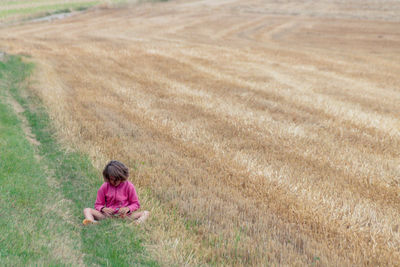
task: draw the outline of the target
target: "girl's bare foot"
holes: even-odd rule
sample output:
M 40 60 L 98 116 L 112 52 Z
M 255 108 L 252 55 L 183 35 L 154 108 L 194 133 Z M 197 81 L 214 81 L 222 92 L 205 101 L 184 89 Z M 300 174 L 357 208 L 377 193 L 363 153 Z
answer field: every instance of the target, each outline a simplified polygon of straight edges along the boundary
M 83 225 L 97 224 L 97 221 L 93 221 L 88 219 L 84 219 L 82 223 L 83 223 Z
M 138 218 L 135 223 L 137 224 L 141 224 L 146 221 L 149 216 L 150 212 L 148 211 L 144 211 L 141 217 Z

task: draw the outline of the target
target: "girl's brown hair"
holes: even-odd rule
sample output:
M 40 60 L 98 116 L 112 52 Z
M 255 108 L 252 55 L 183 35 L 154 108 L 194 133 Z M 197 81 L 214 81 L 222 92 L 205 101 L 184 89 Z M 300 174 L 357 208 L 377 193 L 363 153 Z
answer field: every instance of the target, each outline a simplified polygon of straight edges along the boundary
M 129 169 L 122 163 L 118 161 L 113 160 L 108 163 L 105 167 L 103 171 L 103 177 L 105 182 L 110 182 L 110 177 L 111 177 L 115 178 L 112 180 L 118 180 L 125 181 L 128 179 L 129 175 Z

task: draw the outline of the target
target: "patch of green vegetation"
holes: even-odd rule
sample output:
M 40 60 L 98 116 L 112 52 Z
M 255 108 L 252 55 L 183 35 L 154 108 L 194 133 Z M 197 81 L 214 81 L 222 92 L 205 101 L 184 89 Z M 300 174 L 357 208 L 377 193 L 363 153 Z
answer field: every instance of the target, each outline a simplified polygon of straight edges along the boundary
M 79 6 L 75 8 L 74 9 L 74 10 L 79 11 L 84 11 L 88 9 L 90 7 L 88 6 Z
M 99 0 L 77 2 L 62 2 L 61 0 L 53 1 L 50 5 L 47 0 L 39 0 L 34 2 L 35 4 L 44 3 L 38 6 L 39 5 L 29 7 L 29 6 L 17 8 L 17 5 L 29 4 L 29 1 L 9 1 L 0 3 L 0 19 L 3 19 L 12 16 L 20 15 L 30 17 L 36 17 L 47 16 L 55 14 L 65 13 L 69 13 L 73 11 L 83 11 L 89 8 L 99 4 L 103 1 Z M 111 4 L 112 3 L 117 6 L 123 5 L 130 2 L 132 0 L 111 0 Z M 139 2 L 166 2 L 169 0 L 139 0 Z M 1 7 L 15 7 L 11 8 L 2 10 Z
M 0 64 L 0 73 L 5 72 L 10 85 L 5 88 L 25 109 L 24 115 L 27 119 L 32 130 L 40 144 L 35 150 L 41 157 L 40 163 L 34 159 L 34 150 L 25 138 L 15 116 L 3 116 L 3 114 L 12 114 L 11 109 L 2 103 L 0 111 L 0 143 L 2 160 L 0 162 L 0 197 L 0 223 L 1 229 L 7 229 L 4 234 L 0 235 L 1 253 L 1 261 L 5 258 L 10 265 L 33 265 L 44 262 L 48 265 L 59 265 L 64 263 L 52 258 L 52 251 L 48 249 L 48 245 L 55 241 L 50 233 L 56 230 L 71 236 L 71 240 L 77 243 L 73 246 L 84 256 L 84 263 L 89 265 L 126 266 L 135 265 L 158 266 L 157 262 L 151 259 L 144 249 L 142 243 L 145 235 L 132 224 L 126 221 L 116 219 L 102 221 L 96 226 L 82 227 L 83 208 L 92 207 L 96 197 L 97 190 L 102 183 L 101 174 L 92 165 L 87 156 L 79 153 L 66 151 L 57 143 L 54 130 L 48 115 L 38 98 L 29 94 L 20 84 L 32 70 L 32 65 L 26 64 L 18 57 L 10 57 L 8 61 Z M 70 208 L 71 220 L 68 225 L 62 218 L 55 217 L 50 219 L 41 213 L 43 203 L 51 203 L 54 193 L 71 202 Z M 50 172 L 59 184 L 59 188 L 49 188 L 46 183 L 46 176 Z M 26 216 L 33 216 L 29 220 L 34 222 L 31 230 L 27 231 L 18 224 L 24 222 Z M 43 246 L 36 249 L 27 245 L 42 242 Z M 3 162 L 3 156 L 8 160 Z M 10 145 L 3 146 L 3 142 Z M 36 230 L 42 231 L 37 234 Z
M 13 15 L 30 15 L 34 16 L 35 14 L 44 13 L 53 14 L 58 13 L 62 13 L 61 11 L 65 10 L 71 11 L 71 9 L 76 10 L 84 10 L 95 5 L 100 3 L 100 1 L 96 1 L 84 2 L 64 3 L 45 5 L 38 6 L 32 7 L 21 8 L 17 8 L 5 10 L 0 10 L 0 18 L 4 18 Z
M 0 71 L 2 79 L 0 85 L 0 227 L 1 231 L 0 238 L 0 261 L 3 266 L 15 266 L 40 265 L 44 263 L 51 265 L 63 265 L 61 261 L 54 256 L 55 240 L 51 240 L 62 234 L 68 234 L 72 229 L 68 224 L 64 224 L 61 218 L 56 214 L 48 214 L 46 207 L 48 200 L 52 199 L 53 192 L 47 184 L 45 168 L 34 157 L 35 153 L 34 148 L 27 140 L 21 128 L 21 124 L 11 107 L 6 103 L 5 88 L 9 83 L 12 87 L 14 81 L 20 81 L 29 71 L 27 66 L 25 73 L 14 73 L 11 83 L 3 81 L 16 64 L 12 60 L 5 63 L 0 61 Z M 58 228 L 48 227 L 58 221 L 61 222 Z
M 54 11 L 52 14 L 56 14 L 69 13 L 71 12 L 71 9 L 67 8 L 63 9 L 62 9 Z
M 0 6 L 0 7 L 3 6 L 8 6 L 19 5 L 28 4 L 33 1 L 25 0 L 14 0 L 10 1 L 1 1 Z M 36 4 L 45 2 L 49 2 L 49 0 L 35 0 L 34 3 Z
M 170 0 L 141 0 L 141 2 L 167 2 Z

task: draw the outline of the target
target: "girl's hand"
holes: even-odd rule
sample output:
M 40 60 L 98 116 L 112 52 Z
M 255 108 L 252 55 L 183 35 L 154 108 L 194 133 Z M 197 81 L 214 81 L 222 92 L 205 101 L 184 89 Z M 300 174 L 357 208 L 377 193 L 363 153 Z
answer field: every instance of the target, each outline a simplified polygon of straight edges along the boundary
M 104 207 L 102 210 L 103 213 L 107 216 L 112 216 L 115 211 L 114 210 L 110 208 Z
M 121 216 L 125 216 L 130 211 L 128 207 L 123 207 L 118 210 L 118 214 Z

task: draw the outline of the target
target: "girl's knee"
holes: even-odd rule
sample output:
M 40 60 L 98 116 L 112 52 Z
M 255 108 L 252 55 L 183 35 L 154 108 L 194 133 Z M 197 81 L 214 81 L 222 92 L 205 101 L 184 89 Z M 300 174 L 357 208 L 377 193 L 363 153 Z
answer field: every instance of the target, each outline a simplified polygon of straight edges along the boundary
M 86 213 L 91 212 L 91 208 L 84 208 L 83 212 Z

